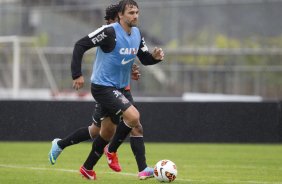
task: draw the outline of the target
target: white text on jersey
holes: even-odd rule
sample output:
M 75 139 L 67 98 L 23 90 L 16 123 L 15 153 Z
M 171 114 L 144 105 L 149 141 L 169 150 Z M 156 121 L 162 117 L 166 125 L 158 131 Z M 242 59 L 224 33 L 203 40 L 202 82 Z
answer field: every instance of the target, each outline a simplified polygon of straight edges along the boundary
M 136 55 L 138 51 L 138 49 L 136 48 L 121 48 L 119 52 L 121 55 L 129 55 L 133 54 Z
M 99 34 L 92 39 L 92 42 L 95 44 L 101 41 L 108 36 L 104 34 L 106 33 L 102 32 L 103 33 Z

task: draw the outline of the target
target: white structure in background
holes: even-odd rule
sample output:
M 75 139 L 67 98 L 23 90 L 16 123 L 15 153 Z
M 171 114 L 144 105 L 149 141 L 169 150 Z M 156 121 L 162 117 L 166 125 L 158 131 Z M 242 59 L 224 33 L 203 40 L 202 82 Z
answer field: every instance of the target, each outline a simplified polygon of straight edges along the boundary
M 12 81 L 12 90 L 9 89 L 7 90 L 2 89 L 0 93 L 2 97 L 10 98 L 15 99 L 20 99 L 20 90 L 21 92 L 21 96 L 23 95 L 22 91 L 20 87 L 20 83 L 21 77 L 20 68 L 21 56 L 20 58 L 21 52 L 21 48 L 20 44 L 23 43 L 30 43 L 32 44 L 35 51 L 42 66 L 44 72 L 47 78 L 51 91 L 49 90 L 48 89 L 49 93 L 56 93 L 58 92 L 58 88 L 55 81 L 49 66 L 46 58 L 42 51 L 36 46 L 34 39 L 30 37 L 8 36 L 0 36 L 0 43 L 12 43 L 13 45 L 12 51 L 13 55 Z M 30 97 L 35 95 L 37 90 L 41 95 L 43 93 L 42 92 L 47 90 L 41 89 L 36 89 L 31 93 L 32 95 L 28 97 Z M 45 98 L 44 95 L 41 97 Z
M 184 93 L 182 97 L 183 101 L 198 102 L 262 102 L 263 100 L 263 98 L 259 96 L 238 95 L 217 94 L 199 93 Z

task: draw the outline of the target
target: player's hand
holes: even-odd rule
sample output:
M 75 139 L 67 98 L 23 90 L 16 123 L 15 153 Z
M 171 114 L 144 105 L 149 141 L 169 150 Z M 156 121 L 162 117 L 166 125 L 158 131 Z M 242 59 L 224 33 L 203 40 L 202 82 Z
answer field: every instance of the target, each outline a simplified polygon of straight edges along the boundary
M 135 64 L 134 63 L 132 67 L 131 78 L 133 80 L 139 80 L 140 76 L 141 76 L 139 68 L 139 66 Z
M 157 60 L 163 60 L 164 58 L 164 53 L 162 49 L 163 48 L 159 48 L 155 47 L 152 54 L 153 58 Z
M 77 79 L 73 80 L 73 88 L 76 90 L 78 90 L 82 88 L 84 84 L 84 77 L 82 76 L 78 77 Z

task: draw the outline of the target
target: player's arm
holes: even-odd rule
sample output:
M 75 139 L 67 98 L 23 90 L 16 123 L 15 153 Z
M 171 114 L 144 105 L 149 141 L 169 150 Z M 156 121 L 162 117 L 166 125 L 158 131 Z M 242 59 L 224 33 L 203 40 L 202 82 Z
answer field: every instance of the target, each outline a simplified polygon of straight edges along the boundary
M 141 41 L 137 55 L 137 56 L 142 64 L 145 65 L 153 65 L 158 63 L 164 59 L 164 53 L 161 48 L 155 48 L 153 52 L 154 53 L 150 53 L 146 44 L 143 36 L 141 40 Z
M 84 81 L 81 70 L 82 59 L 85 52 L 91 48 L 100 46 L 101 48 L 104 52 L 108 52 L 112 51 L 115 46 L 115 33 L 113 28 L 108 26 L 102 26 L 102 27 L 91 33 L 89 35 L 82 38 L 76 42 L 74 47 L 71 65 L 71 69 L 73 81 L 73 88 L 77 89 L 77 90 L 83 87 Z
M 82 59 L 85 52 L 93 47 L 94 47 L 94 45 L 90 38 L 87 35 L 76 42 L 74 47 L 73 52 L 71 66 L 72 77 L 73 79 L 74 80 L 81 76 L 82 76 L 81 67 Z

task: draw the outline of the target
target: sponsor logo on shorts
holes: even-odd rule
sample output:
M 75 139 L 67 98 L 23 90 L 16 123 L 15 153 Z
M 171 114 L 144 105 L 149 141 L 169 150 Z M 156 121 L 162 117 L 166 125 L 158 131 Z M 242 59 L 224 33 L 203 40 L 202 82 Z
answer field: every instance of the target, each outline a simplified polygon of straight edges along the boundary
M 129 103 L 129 101 L 126 97 L 122 95 L 120 98 L 119 96 L 119 98 L 123 104 L 125 104 Z
M 113 92 L 116 98 L 119 98 L 117 97 L 121 96 L 121 92 L 117 90 L 114 90 Z

